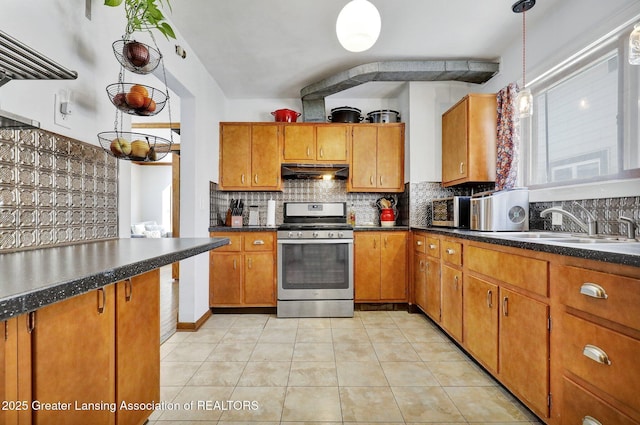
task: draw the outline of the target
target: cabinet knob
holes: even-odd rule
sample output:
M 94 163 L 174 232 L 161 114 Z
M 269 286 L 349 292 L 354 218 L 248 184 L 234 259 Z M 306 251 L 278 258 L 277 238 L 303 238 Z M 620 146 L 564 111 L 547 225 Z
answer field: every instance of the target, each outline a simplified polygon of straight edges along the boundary
M 583 416 L 582 425 L 602 425 L 602 423 L 596 419 L 588 415 L 587 414 L 584 418 Z
M 608 355 L 602 349 L 594 345 L 586 344 L 583 350 L 583 355 L 592 360 L 600 364 L 607 365 L 611 365 L 611 361 L 609 359 Z
M 423 245 L 422 241 L 416 241 L 416 245 L 418 246 L 422 246 Z
M 608 296 L 604 288 L 597 284 L 589 282 L 586 282 L 581 285 L 580 293 L 586 296 L 599 299 L 607 299 Z
M 437 248 L 435 244 L 430 244 L 429 247 L 432 251 L 433 250 Z
M 452 255 L 455 253 L 455 250 L 450 248 L 447 248 L 446 251 L 447 254 Z

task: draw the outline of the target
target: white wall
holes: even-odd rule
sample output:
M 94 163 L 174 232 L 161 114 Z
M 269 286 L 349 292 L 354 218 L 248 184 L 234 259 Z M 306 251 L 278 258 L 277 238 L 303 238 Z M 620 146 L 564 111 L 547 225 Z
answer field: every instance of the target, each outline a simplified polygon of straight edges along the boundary
M 134 164 L 132 167 L 132 177 L 131 192 L 132 200 L 131 219 L 133 223 L 148 221 L 156 221 L 159 225 L 163 224 L 163 208 L 162 201 L 163 191 L 170 187 L 172 182 L 172 170 L 171 166 L 147 166 Z M 165 231 L 170 232 L 171 228 L 164 228 Z

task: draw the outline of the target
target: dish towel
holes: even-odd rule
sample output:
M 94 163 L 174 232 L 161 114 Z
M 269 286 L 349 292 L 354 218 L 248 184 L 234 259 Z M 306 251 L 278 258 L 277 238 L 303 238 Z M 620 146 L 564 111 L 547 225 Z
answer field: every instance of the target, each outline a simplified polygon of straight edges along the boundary
M 497 125 L 496 180 L 496 190 L 510 189 L 516 186 L 518 174 L 519 146 L 519 135 L 517 129 L 518 114 L 516 112 L 515 100 L 519 90 L 517 83 L 511 83 L 497 93 Z

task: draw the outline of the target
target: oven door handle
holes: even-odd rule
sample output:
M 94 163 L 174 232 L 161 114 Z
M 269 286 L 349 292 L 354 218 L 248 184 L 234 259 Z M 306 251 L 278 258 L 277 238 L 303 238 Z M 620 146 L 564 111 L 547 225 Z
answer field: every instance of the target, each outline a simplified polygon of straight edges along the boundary
M 334 244 L 339 244 L 337 243 L 345 244 L 343 243 L 349 244 L 353 244 L 353 239 L 291 239 L 293 240 L 286 239 L 281 240 L 277 240 L 277 244 Z

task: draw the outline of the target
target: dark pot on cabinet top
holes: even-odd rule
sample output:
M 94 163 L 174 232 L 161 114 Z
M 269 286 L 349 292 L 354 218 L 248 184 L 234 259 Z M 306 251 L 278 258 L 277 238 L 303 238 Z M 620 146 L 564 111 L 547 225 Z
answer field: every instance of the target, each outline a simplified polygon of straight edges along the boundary
M 296 122 L 298 117 L 302 114 L 295 111 L 288 109 L 279 109 L 271 113 L 275 118 L 275 122 Z
M 372 123 L 393 123 L 400 122 L 400 116 L 399 112 L 392 110 L 381 110 L 373 111 L 367 114 L 367 120 Z
M 329 122 L 340 123 L 356 123 L 362 121 L 361 110 L 356 108 L 350 107 L 340 107 L 331 109 L 331 114 L 328 118 Z

